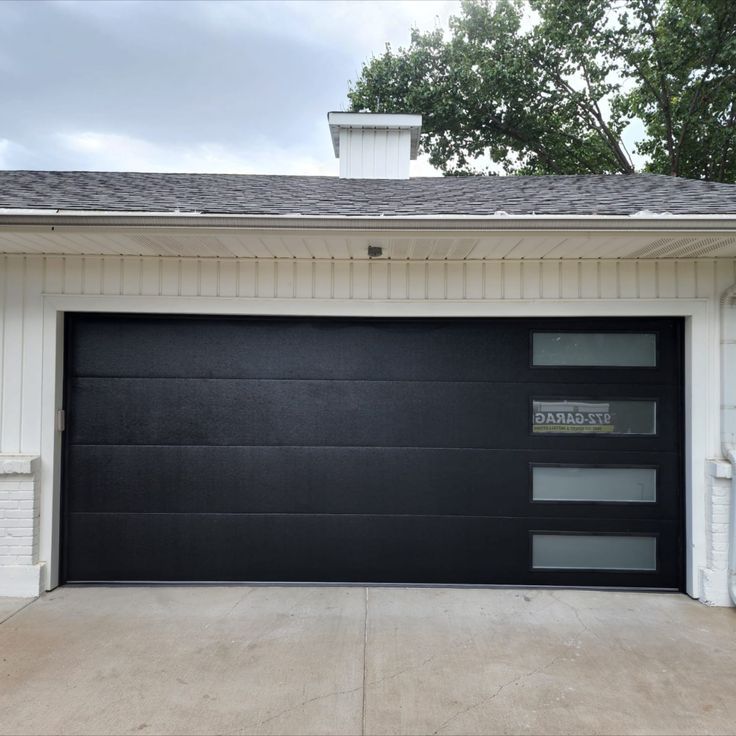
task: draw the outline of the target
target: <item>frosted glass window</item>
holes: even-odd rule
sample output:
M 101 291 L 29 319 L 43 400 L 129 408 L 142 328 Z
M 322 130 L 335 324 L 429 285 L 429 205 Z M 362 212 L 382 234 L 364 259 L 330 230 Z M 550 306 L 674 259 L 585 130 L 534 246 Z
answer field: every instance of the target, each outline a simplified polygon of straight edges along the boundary
M 533 337 L 533 366 L 577 366 L 592 367 L 599 366 L 622 367 L 656 367 L 656 335 L 652 333 L 602 333 L 534 332 Z
M 656 468 L 605 468 L 583 467 L 556 467 L 534 466 L 532 472 L 533 500 L 538 501 L 599 502 L 654 502 L 656 498 Z
M 628 434 L 651 435 L 656 434 L 656 402 L 651 400 L 547 400 L 535 399 L 532 403 L 532 431 L 536 434 L 601 434 L 624 435 Z
M 652 536 L 635 536 L 564 534 L 541 534 L 533 534 L 533 569 L 626 570 L 652 571 L 656 570 L 656 538 Z

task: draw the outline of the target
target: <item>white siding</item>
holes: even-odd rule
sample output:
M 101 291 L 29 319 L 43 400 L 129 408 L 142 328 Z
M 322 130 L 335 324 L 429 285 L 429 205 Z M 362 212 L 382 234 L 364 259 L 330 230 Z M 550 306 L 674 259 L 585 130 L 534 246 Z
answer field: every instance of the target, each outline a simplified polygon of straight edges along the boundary
M 42 294 L 91 295 L 152 295 L 198 297 L 367 300 L 534 300 L 704 298 L 712 300 L 714 321 L 721 292 L 736 281 L 736 261 L 716 260 L 680 261 L 467 261 L 368 261 L 250 259 L 246 261 L 227 259 L 65 256 L 0 256 L 0 367 L 2 387 L 0 394 L 1 453 L 38 453 L 40 449 L 42 338 Z
M 411 148 L 411 134 L 409 130 L 394 130 L 345 128 L 340 131 L 340 178 L 355 178 L 408 179 Z
M 547 299 L 707 298 L 716 296 L 736 279 L 736 260 L 662 261 L 640 260 L 543 261 L 526 259 L 521 261 L 343 261 L 335 259 L 251 259 L 243 262 L 233 259 L 69 256 L 6 256 L 0 256 L 7 304 L 18 304 L 19 297 L 27 288 L 30 300 L 41 290 L 46 294 L 213 296 L 329 298 L 367 298 L 454 299 L 504 298 Z

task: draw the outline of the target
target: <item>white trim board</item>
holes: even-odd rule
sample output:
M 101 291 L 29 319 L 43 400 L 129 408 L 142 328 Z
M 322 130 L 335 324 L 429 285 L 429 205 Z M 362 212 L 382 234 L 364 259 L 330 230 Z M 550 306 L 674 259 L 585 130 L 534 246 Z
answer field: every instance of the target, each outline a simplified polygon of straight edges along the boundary
M 44 588 L 49 590 L 57 586 L 59 578 L 60 485 L 61 435 L 55 428 L 55 417 L 63 399 L 63 316 L 65 312 L 89 312 L 159 314 L 325 316 L 436 317 L 626 317 L 678 316 L 686 318 L 685 341 L 685 485 L 686 507 L 686 592 L 693 597 L 699 597 L 699 576 L 707 561 L 705 464 L 708 457 L 717 455 L 720 443 L 718 405 L 719 368 L 718 341 L 714 339 L 710 299 L 705 299 L 525 300 L 400 300 L 306 299 L 138 296 L 86 296 L 46 294 L 44 298 L 43 341 L 42 439 L 40 559 L 45 561 Z

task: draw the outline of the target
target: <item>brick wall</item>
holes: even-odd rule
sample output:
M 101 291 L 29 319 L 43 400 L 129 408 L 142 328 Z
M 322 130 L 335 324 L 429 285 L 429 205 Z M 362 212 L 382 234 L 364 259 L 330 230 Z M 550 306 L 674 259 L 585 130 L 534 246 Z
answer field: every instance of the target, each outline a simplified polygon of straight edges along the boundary
M 38 555 L 40 510 L 39 505 L 39 484 L 37 480 L 37 457 L 11 456 L 0 456 L 0 595 L 38 595 L 39 566 Z
M 708 485 L 706 530 L 707 566 L 701 575 L 701 601 L 710 605 L 730 605 L 728 586 L 729 538 L 729 523 L 732 469 L 729 463 L 722 461 L 712 461 L 707 464 L 707 477 Z

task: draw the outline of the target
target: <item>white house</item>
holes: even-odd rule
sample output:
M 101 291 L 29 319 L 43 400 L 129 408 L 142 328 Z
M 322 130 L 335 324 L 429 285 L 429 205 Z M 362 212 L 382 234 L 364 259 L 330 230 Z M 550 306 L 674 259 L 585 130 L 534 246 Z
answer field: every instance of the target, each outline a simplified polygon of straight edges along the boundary
M 330 124 L 340 177 L 314 177 L 15 171 L 0 171 L 0 594 L 32 596 L 66 582 L 257 581 L 477 585 L 550 585 L 681 590 L 707 603 L 727 605 L 735 592 L 729 517 L 736 423 L 736 186 L 647 175 L 599 176 L 408 178 L 409 159 L 416 156 L 420 116 L 331 113 Z

